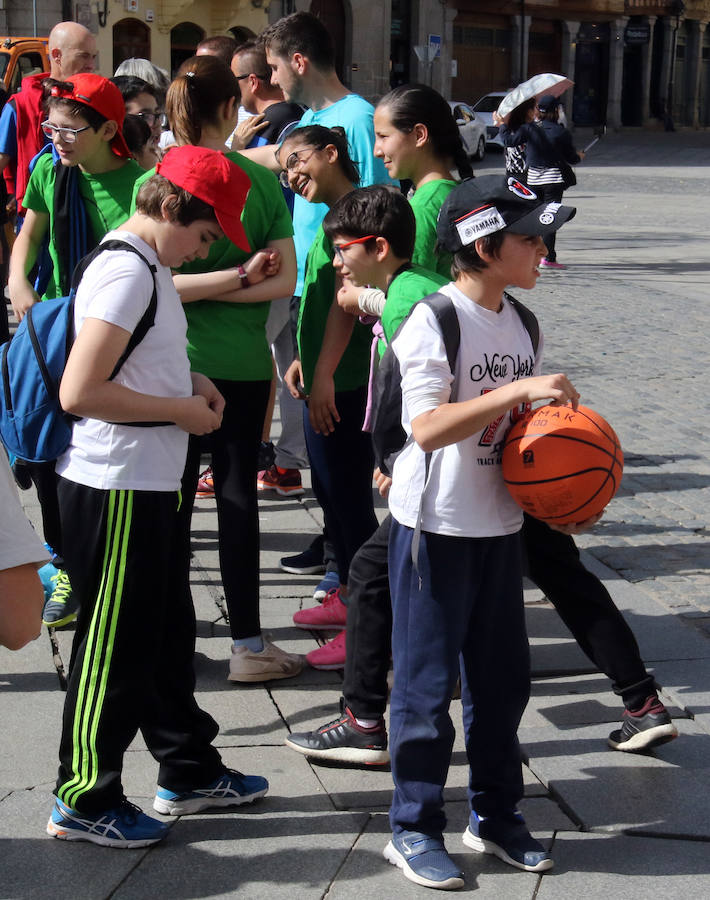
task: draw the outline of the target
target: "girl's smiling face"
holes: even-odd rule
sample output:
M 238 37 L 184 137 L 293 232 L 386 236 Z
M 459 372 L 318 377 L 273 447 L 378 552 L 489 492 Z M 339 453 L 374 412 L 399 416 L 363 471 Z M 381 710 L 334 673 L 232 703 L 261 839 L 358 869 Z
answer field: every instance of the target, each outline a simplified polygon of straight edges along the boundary
M 374 115 L 374 127 L 375 135 L 374 154 L 376 158 L 381 158 L 390 177 L 394 179 L 405 179 L 411 177 L 411 163 L 417 151 L 418 136 L 414 130 L 410 132 L 401 131 L 393 125 L 387 106 L 377 106 Z
M 332 145 L 327 145 L 324 149 L 319 149 L 296 139 L 291 142 L 287 139 L 279 150 L 279 162 L 284 170 L 290 189 L 311 203 L 323 202 L 323 196 L 327 189 L 333 163 L 337 163 L 337 149 Z

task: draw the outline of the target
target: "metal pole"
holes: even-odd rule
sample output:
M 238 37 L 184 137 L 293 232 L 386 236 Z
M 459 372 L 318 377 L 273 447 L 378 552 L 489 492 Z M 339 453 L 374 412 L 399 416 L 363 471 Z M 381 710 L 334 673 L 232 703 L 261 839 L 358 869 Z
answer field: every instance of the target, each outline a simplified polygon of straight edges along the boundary
M 520 40 L 520 46 L 519 51 L 520 55 L 519 66 L 519 82 L 522 83 L 526 77 L 526 73 L 524 70 L 524 39 L 525 17 L 525 0 L 521 0 Z

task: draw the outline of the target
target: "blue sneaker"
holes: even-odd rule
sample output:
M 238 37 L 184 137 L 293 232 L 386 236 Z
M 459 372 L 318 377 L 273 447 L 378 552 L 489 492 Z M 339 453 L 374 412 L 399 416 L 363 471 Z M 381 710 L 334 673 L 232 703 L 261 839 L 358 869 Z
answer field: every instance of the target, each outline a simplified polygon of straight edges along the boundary
M 227 770 L 208 786 L 184 793 L 177 793 L 159 786 L 152 807 L 161 814 L 176 816 L 196 813 L 204 809 L 216 807 L 226 807 L 251 802 L 265 795 L 269 789 L 268 781 L 260 776 L 246 775 L 234 770 Z
M 316 588 L 313 596 L 315 600 L 322 602 L 327 595 L 331 590 L 339 588 L 340 582 L 339 573 L 336 571 L 327 571 L 321 581 Z
M 59 839 L 71 841 L 89 841 L 100 845 L 121 848 L 137 848 L 151 845 L 161 840 L 168 834 L 169 826 L 144 814 L 140 808 L 126 800 L 114 809 L 96 814 L 86 814 L 69 808 L 57 798 L 46 828 L 48 834 Z
M 468 847 L 477 851 L 492 854 L 510 865 L 523 870 L 533 872 L 547 871 L 553 867 L 554 863 L 548 852 L 529 832 L 521 814 L 517 810 L 512 812 L 493 817 L 479 817 L 475 812 L 471 812 L 468 826 L 462 837 L 463 843 Z
M 399 834 L 393 834 L 392 838 L 383 851 L 384 858 L 390 863 L 400 868 L 408 879 L 417 884 L 431 888 L 451 890 L 464 886 L 463 873 L 449 856 L 441 839 L 431 837 L 422 833 L 406 831 Z
M 43 586 L 45 598 L 45 602 L 48 601 L 55 587 L 55 582 L 52 580 L 58 575 L 59 571 L 54 565 L 53 563 L 49 562 L 43 566 L 38 570 L 38 574 Z

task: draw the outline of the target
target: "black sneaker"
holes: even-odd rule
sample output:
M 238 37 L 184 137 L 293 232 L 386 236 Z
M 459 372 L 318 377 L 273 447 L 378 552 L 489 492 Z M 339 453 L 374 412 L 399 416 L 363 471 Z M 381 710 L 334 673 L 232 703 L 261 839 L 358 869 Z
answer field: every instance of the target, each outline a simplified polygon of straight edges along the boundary
M 638 711 L 624 710 L 622 726 L 609 735 L 608 744 L 613 749 L 630 752 L 647 750 L 651 748 L 668 742 L 677 737 L 678 733 L 666 708 L 657 696 L 650 696 Z
M 261 440 L 260 445 L 257 463 L 257 473 L 261 471 L 269 469 L 275 462 L 275 448 L 273 442 L 269 441 L 268 442 Z
M 289 573 L 302 575 L 321 574 L 325 573 L 326 569 L 323 552 L 324 548 L 323 546 L 324 542 L 322 535 L 318 535 L 307 549 L 300 553 L 293 556 L 281 558 L 280 563 L 281 569 Z
M 358 725 L 349 709 L 341 701 L 342 715 L 313 732 L 296 734 L 292 734 L 285 739 L 286 745 L 306 756 L 338 762 L 372 765 L 386 765 L 390 760 L 387 744 L 387 736 L 384 719 L 380 719 L 377 725 L 370 728 L 364 728 Z

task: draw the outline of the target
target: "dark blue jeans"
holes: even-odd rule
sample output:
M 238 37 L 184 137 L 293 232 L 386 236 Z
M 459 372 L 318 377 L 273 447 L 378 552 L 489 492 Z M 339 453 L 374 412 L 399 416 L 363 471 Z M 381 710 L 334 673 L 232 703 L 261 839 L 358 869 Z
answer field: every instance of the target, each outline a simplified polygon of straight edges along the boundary
M 446 824 L 443 795 L 454 738 L 454 727 L 449 714 L 450 699 L 460 670 L 465 741 L 470 770 L 469 797 L 472 809 L 485 816 L 515 809 L 524 792 L 517 729 L 529 696 L 529 654 L 524 617 L 519 534 L 487 538 L 452 537 L 422 532 L 417 572 L 410 557 L 413 530 L 393 520 L 390 535 L 389 569 L 393 609 L 393 637 L 394 685 L 391 696 L 391 751 L 394 792 L 389 821 L 395 833 L 411 829 L 439 838 Z
M 304 404 L 304 430 L 311 471 L 312 484 L 315 495 L 324 512 L 329 538 L 333 545 L 341 581 L 346 584 L 351 560 L 359 548 L 373 534 L 378 524 L 374 511 L 372 489 L 374 457 L 370 435 L 362 431 L 366 401 L 366 386 L 352 391 L 336 392 L 335 400 L 341 421 L 335 424 L 334 432 L 326 436 L 316 433 L 311 426 L 308 415 L 308 408 Z

